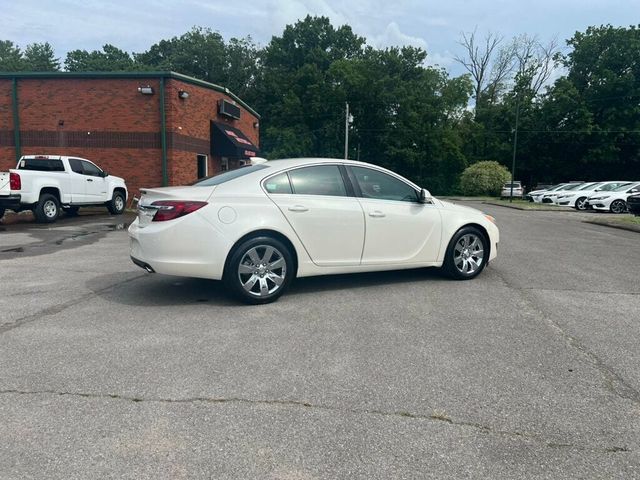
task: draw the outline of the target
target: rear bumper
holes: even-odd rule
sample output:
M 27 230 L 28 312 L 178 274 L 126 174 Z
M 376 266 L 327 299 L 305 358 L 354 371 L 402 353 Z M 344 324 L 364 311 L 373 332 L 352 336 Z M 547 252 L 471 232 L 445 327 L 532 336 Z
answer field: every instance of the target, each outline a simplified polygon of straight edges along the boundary
M 21 194 L 14 194 L 12 195 L 4 196 L 0 196 L 0 208 L 10 209 L 16 211 L 20 210 L 21 200 Z
M 134 263 L 147 271 L 161 274 L 214 279 L 218 280 L 222 278 L 226 256 L 230 246 L 223 236 L 198 214 L 194 213 L 175 220 L 153 223 L 141 228 L 137 219 L 129 226 L 130 256 Z

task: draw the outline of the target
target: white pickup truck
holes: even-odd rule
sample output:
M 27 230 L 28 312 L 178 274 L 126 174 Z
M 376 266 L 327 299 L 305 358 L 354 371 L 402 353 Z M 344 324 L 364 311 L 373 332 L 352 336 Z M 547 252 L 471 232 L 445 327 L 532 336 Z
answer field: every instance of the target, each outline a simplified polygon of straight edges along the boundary
M 6 208 L 18 212 L 24 210 L 32 210 L 37 220 L 44 223 L 54 222 L 58 218 L 61 208 L 70 214 L 75 214 L 81 206 L 106 206 L 111 214 L 122 214 L 125 208 L 127 197 L 126 185 L 122 178 L 109 175 L 89 160 L 75 157 L 44 155 L 29 155 L 21 157 L 16 168 L 5 172 L 0 172 L 0 219 L 4 214 Z

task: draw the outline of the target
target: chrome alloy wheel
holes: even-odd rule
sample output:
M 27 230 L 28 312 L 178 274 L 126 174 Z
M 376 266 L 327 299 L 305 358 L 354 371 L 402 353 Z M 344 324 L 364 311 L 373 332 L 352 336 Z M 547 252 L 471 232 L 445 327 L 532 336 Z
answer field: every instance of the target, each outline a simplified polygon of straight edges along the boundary
M 585 197 L 580 197 L 576 202 L 576 208 L 579 210 L 586 210 L 587 207 L 586 206 L 587 198 Z
M 611 212 L 617 214 L 625 213 L 627 209 L 626 207 L 626 203 L 622 200 L 616 200 L 611 204 L 610 208 Z
M 123 198 L 119 195 L 117 195 L 114 200 L 114 204 L 117 211 L 122 211 L 124 208 L 124 202 Z
M 258 245 L 248 250 L 242 257 L 238 267 L 238 277 L 242 286 L 246 292 L 256 297 L 264 297 L 272 294 L 279 290 L 285 280 L 286 274 L 286 263 L 285 259 L 280 251 L 271 245 Z
M 462 236 L 456 243 L 454 249 L 454 263 L 458 271 L 465 275 L 470 275 L 476 272 L 482 266 L 484 255 L 484 246 L 483 241 L 479 236 L 472 233 L 469 233 Z
M 46 200 L 42 208 L 44 213 L 47 218 L 54 218 L 58 215 L 58 211 L 56 203 L 52 200 Z

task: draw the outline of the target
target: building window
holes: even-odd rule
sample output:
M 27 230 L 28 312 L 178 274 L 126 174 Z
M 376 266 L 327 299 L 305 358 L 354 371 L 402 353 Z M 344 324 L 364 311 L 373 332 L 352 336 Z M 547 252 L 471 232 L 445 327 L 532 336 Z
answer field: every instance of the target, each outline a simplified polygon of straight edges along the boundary
M 198 154 L 197 157 L 197 178 L 199 179 L 207 177 L 208 170 L 207 165 L 207 159 L 208 159 L 207 155 Z
M 221 171 L 228 171 L 229 169 L 229 161 L 228 157 L 221 157 Z

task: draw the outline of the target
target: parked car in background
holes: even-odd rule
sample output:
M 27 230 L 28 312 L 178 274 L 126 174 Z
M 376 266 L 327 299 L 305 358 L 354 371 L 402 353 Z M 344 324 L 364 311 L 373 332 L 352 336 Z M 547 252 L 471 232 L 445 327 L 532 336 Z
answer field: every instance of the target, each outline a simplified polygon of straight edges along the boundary
M 576 189 L 585 183 L 583 182 L 575 183 L 568 183 L 560 188 L 549 191 L 543 194 L 541 200 L 542 203 L 555 203 L 559 195 Z
M 578 210 L 585 210 L 589 207 L 588 198 L 600 190 L 609 191 L 628 183 L 624 181 L 608 181 L 606 182 L 590 183 L 584 185 L 573 191 L 568 192 L 564 192 L 558 195 L 556 203 L 561 206 L 569 206 L 577 209 Z
M 105 206 L 113 214 L 120 214 L 124 212 L 127 198 L 127 190 L 124 179 L 110 175 L 89 160 L 76 157 L 45 155 L 30 155 L 21 157 L 16 168 L 0 174 L 0 217 L 4 216 L 5 208 L 15 211 L 32 210 L 37 220 L 43 223 L 55 222 L 62 209 L 71 214 L 75 214 L 81 206 Z
M 637 216 L 640 216 L 640 193 L 638 194 L 634 194 L 629 196 L 626 201 L 629 212 Z
M 528 193 L 526 197 L 531 201 L 537 203 L 541 203 L 543 195 L 549 192 L 551 192 L 561 188 L 568 183 L 561 183 L 550 187 L 546 189 L 535 190 Z
M 522 198 L 524 195 L 524 190 L 522 186 L 520 181 L 514 181 L 513 183 L 509 182 L 504 184 L 501 191 L 501 198 L 509 198 L 512 196 L 515 198 Z
M 228 288 L 246 303 L 256 304 L 274 301 L 284 292 L 294 277 L 413 268 L 431 266 L 440 267 L 454 279 L 470 279 L 478 275 L 489 261 L 496 257 L 499 232 L 493 218 L 477 210 L 439 200 L 408 180 L 379 166 L 348 160 L 309 158 L 274 160 L 225 172 L 188 186 L 141 189 L 137 218 L 129 228 L 131 258 L 134 263 L 150 272 L 224 280 Z
M 640 193 L 640 182 L 634 182 L 632 183 L 628 183 L 608 191 L 601 190 L 593 194 L 588 200 L 589 204 L 594 210 L 607 211 L 618 214 L 627 212 L 627 199 L 630 194 Z

